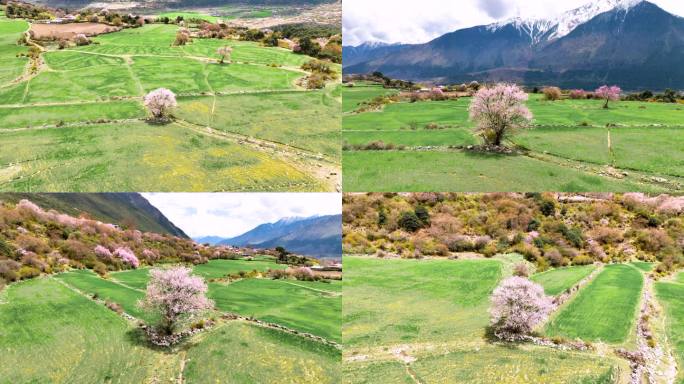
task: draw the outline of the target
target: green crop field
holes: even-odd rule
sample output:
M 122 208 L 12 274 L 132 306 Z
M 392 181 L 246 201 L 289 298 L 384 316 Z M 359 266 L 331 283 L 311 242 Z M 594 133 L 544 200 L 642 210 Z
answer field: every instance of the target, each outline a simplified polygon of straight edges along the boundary
M 242 322 L 221 323 L 214 328 L 194 336 L 186 343 L 181 351 L 168 352 L 148 347 L 133 325 L 111 311 L 61 284 L 53 278 L 41 278 L 12 285 L 3 291 L 4 299 L 0 306 L 0 383 L 74 383 L 78 382 L 101 383 L 140 383 L 144 382 L 167 383 L 206 383 L 227 380 L 231 382 L 282 382 L 283 378 L 289 378 L 294 383 L 339 383 L 340 352 L 333 348 L 292 335 Z
M 640 271 L 629 265 L 609 265 L 565 307 L 553 318 L 549 322 L 546 328 L 546 334 L 553 336 L 562 336 L 570 338 L 579 338 L 589 341 L 601 341 L 614 344 L 618 344 L 626 342 L 636 323 L 636 314 L 643 284 L 643 277 Z
M 489 296 L 509 268 L 503 265 L 509 261 L 505 258 L 457 261 L 447 260 L 426 260 L 422 261 L 345 256 L 343 327 L 344 359 L 343 370 L 343 383 L 438 383 L 451 382 L 486 383 L 612 383 L 625 364 L 611 357 L 598 358 L 594 354 L 562 351 L 531 345 L 501 345 L 487 342 Z
M 673 348 L 678 366 L 681 367 L 684 363 L 684 283 L 684 273 L 679 273 L 675 282 L 659 282 L 655 284 L 657 298 L 665 310 L 666 326 L 666 331 L 670 344 Z M 678 371 L 678 383 L 684 383 L 684 373 L 680 368 Z
M 548 271 L 533 275 L 531 280 L 543 286 L 546 294 L 553 296 L 557 295 L 571 288 L 580 281 L 590 274 L 596 268 L 592 265 L 586 266 L 578 266 L 554 269 Z
M 356 113 L 359 103 L 389 91 L 377 86 L 363 85 L 343 88 L 344 98 L 343 137 L 345 144 L 360 146 L 377 141 L 407 147 L 402 150 L 382 151 L 349 150 L 344 152 L 345 190 L 354 191 L 376 190 L 381 191 L 492 191 L 579 191 L 675 191 L 684 189 L 684 155 L 680 149 L 684 146 L 684 106 L 676 104 L 617 101 L 606 111 L 599 100 L 565 100 L 550 102 L 543 100 L 540 95 L 532 95 L 527 104 L 535 116 L 531 127 L 514 136 L 509 144 L 522 150 L 518 155 L 478 154 L 462 148 L 480 143 L 473 135 L 473 123 L 468 120 L 469 97 L 464 97 L 454 101 L 408 103 L 402 102 L 388 104 L 380 111 Z
M 299 80 L 309 74 L 299 67 L 312 58 L 280 48 L 265 47 L 256 42 L 196 38 L 186 46 L 173 46 L 178 27 L 174 25 L 153 24 L 94 37 L 91 45 L 62 49 L 48 43 L 35 73 L 29 73 L 27 57 L 15 57 L 29 48 L 15 44 L 20 35 L 30 27 L 26 22 L 0 19 L 0 146 L 12 149 L 0 152 L 0 185 L 4 190 L 23 191 L 217 191 L 335 191 L 339 179 L 341 158 L 339 121 L 342 101 L 338 84 L 330 84 L 322 90 L 307 90 L 298 85 Z M 176 93 L 179 105 L 174 112 L 175 122 L 165 125 L 150 124 L 141 98 L 148 92 L 163 87 Z M 234 48 L 230 64 L 219 65 L 216 50 L 224 45 Z

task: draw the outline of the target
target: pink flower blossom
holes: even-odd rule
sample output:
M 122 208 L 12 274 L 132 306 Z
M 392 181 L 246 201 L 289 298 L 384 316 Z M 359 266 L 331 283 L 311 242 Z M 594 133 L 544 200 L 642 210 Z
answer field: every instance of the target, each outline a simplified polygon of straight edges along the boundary
M 551 298 L 547 296 L 541 286 L 525 278 L 514 276 L 506 279 L 495 289 L 491 297 L 491 305 L 490 309 L 491 323 L 495 330 L 495 334 L 502 339 L 514 340 L 520 336 L 530 334 L 535 327 L 545 321 L 554 308 Z
M 112 256 L 113 256 L 110 250 L 107 248 L 101 245 L 97 245 L 94 250 L 95 254 L 101 259 L 106 260 L 111 260 Z
M 470 119 L 477 123 L 476 134 L 484 139 L 486 144 L 500 146 L 505 138 L 517 129 L 524 127 L 532 120 L 533 116 L 530 110 L 523 103 L 528 100 L 528 96 L 518 85 L 501 83 L 493 87 L 480 89 L 474 96 L 469 108 Z
M 126 263 L 130 265 L 136 269 L 139 265 L 139 261 L 133 252 L 129 248 L 125 247 L 120 247 L 115 250 L 113 254 L 122 259 Z
M 177 106 L 176 96 L 173 92 L 165 88 L 159 88 L 147 94 L 144 99 L 144 105 L 149 111 L 155 119 L 162 119 L 167 117 L 171 110 Z

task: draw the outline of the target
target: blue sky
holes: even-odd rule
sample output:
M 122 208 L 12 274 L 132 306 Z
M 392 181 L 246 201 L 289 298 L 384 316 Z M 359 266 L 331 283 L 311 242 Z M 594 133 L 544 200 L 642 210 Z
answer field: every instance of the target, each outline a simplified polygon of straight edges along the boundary
M 478 25 L 483 25 L 517 16 L 530 17 L 551 17 L 586 4 L 589 0 L 423 0 L 417 1 L 377 0 L 343 0 L 343 36 L 345 45 L 357 45 L 367 41 L 379 41 L 387 43 L 419 43 L 426 42 L 451 31 Z M 662 8 L 674 14 L 684 16 L 684 0 L 650 0 Z
M 336 193 L 142 193 L 145 197 L 169 219 L 191 237 L 211 236 L 232 237 L 243 233 L 263 223 L 274 222 L 286 217 L 341 214 L 341 195 Z

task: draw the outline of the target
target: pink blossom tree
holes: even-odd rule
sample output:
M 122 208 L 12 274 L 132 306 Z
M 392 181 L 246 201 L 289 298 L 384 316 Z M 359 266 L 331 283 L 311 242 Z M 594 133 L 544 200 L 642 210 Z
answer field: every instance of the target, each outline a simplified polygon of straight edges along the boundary
M 132 266 L 133 268 L 137 268 L 139 265 L 139 261 L 133 251 L 126 247 L 119 247 L 113 252 L 114 256 L 121 258 L 124 262 Z
M 206 297 L 207 285 L 201 277 L 192 276 L 190 268 L 178 267 L 170 269 L 154 269 L 150 271 L 150 281 L 148 285 L 145 298 L 138 303 L 141 308 L 159 314 L 161 330 L 168 334 L 172 334 L 179 322 L 190 319 L 202 311 L 213 308 L 213 302 Z
M 617 86 L 610 86 L 604 85 L 599 88 L 594 92 L 595 96 L 601 99 L 605 100 L 604 109 L 609 108 L 609 101 L 617 101 L 620 99 L 621 89 Z
M 571 99 L 586 99 L 587 93 L 583 90 L 579 89 L 575 89 L 570 91 L 569 95 Z
M 500 146 L 505 138 L 518 129 L 527 125 L 533 118 L 531 111 L 524 104 L 528 96 L 518 85 L 501 83 L 493 87 L 480 89 L 474 96 L 469 108 L 470 119 L 477 124 L 475 131 L 488 145 Z
M 541 286 L 523 277 L 514 276 L 506 279 L 495 289 L 491 297 L 490 318 L 494 333 L 499 338 L 512 341 L 519 340 L 521 336 L 529 335 L 535 327 L 547 319 L 554 307 L 551 298 L 547 296 Z
M 147 94 L 144 99 L 144 105 L 156 120 L 163 120 L 167 119 L 172 109 L 177 106 L 176 96 L 171 90 L 164 88 L 160 88 L 155 90 L 154 90 Z
M 220 60 L 220 64 L 225 64 L 223 63 L 227 60 L 230 64 L 231 59 L 231 55 L 233 50 L 230 46 L 225 46 L 223 47 L 218 48 L 217 53 L 221 58 Z
M 113 256 L 110 250 L 107 248 L 101 245 L 97 245 L 94 249 L 94 251 L 97 257 L 104 260 L 111 260 L 112 256 Z

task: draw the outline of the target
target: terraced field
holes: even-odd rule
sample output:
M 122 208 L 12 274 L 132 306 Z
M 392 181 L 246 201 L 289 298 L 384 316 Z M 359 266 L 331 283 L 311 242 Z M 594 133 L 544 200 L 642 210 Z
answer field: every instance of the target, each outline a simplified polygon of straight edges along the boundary
M 344 152 L 345 190 L 352 191 L 492 191 L 656 191 L 684 191 L 684 158 L 680 149 L 684 146 L 684 106 L 677 104 L 630 102 L 617 102 L 606 111 L 598 100 L 564 100 L 553 102 L 544 101 L 540 95 L 531 95 L 527 104 L 535 116 L 533 127 L 515 136 L 509 144 L 520 148 L 523 154 L 515 155 L 483 154 L 462 149 L 479 143 L 472 133 L 473 124 L 468 120 L 469 97 L 453 101 L 387 104 L 381 111 L 356 113 L 360 103 L 388 91 L 378 86 L 344 87 L 343 139 L 346 144 L 362 146 L 375 141 L 405 146 L 403 150 L 381 151 L 348 150 Z
M 551 296 L 555 296 L 571 288 L 581 281 L 595 270 L 595 266 L 591 265 L 586 266 L 578 266 L 562 268 L 552 269 L 545 272 L 539 273 L 532 276 L 531 280 L 543 286 L 546 294 Z
M 614 344 L 619 344 L 627 341 L 633 330 L 636 323 L 637 310 L 643 285 L 643 277 L 640 271 L 629 265 L 609 265 L 585 288 L 580 291 L 577 297 L 573 300 L 554 317 L 549 322 L 546 328 L 546 334 L 553 336 L 564 336 L 572 339 L 577 338 L 587 341 L 601 341 Z
M 129 323 L 118 315 L 51 278 L 42 278 L 14 284 L 4 291 L 6 299 L 0 306 L 0 381 L 4 383 L 45 382 L 55 383 L 94 382 L 139 383 L 144 382 L 171 383 L 204 383 L 225 380 L 232 382 L 276 382 L 287 376 L 297 383 L 339 383 L 340 353 L 337 349 L 303 338 L 239 321 L 221 323 L 210 330 L 192 337 L 183 350 L 169 353 L 147 347 L 133 324 Z
M 518 345 L 501 345 L 487 341 L 489 295 L 510 268 L 505 264 L 511 261 L 509 257 L 466 261 L 436 260 L 415 261 L 411 260 L 389 260 L 349 256 L 344 259 L 345 269 L 343 323 L 344 360 L 343 375 L 345 383 L 442 383 L 451 381 L 474 383 L 609 383 L 624 379 L 625 362 L 611 356 L 598 357 L 594 354 L 563 351 L 528 344 Z M 573 270 L 575 276 L 585 273 L 588 268 Z M 567 286 L 573 278 L 564 278 Z
M 659 282 L 655 284 L 657 298 L 665 310 L 666 326 L 666 333 L 673 350 L 677 362 L 678 370 L 677 383 L 684 383 L 684 370 L 680 368 L 684 366 L 684 272 L 680 272 L 672 281 L 663 282 Z
M 338 189 L 340 176 L 339 122 L 341 107 L 340 86 L 332 83 L 322 90 L 308 91 L 296 84 L 307 73 L 299 68 L 312 58 L 279 48 L 267 48 L 253 42 L 209 39 L 196 39 L 187 46 L 172 46 L 178 26 L 154 24 L 98 36 L 91 45 L 60 50 L 50 45 L 46 46 L 35 74 L 28 72 L 27 59 L 14 57 L 17 52 L 26 52 L 28 48 L 16 45 L 17 40 L 29 26 L 27 22 L 0 19 L 0 145 L 11 150 L 0 152 L 0 187 L 5 190 L 26 191 L 203 191 L 332 191 Z M 166 125 L 148 124 L 141 100 L 146 93 L 161 87 L 171 89 L 179 98 L 174 123 Z M 233 47 L 232 64 L 220 65 L 215 50 L 226 45 Z

